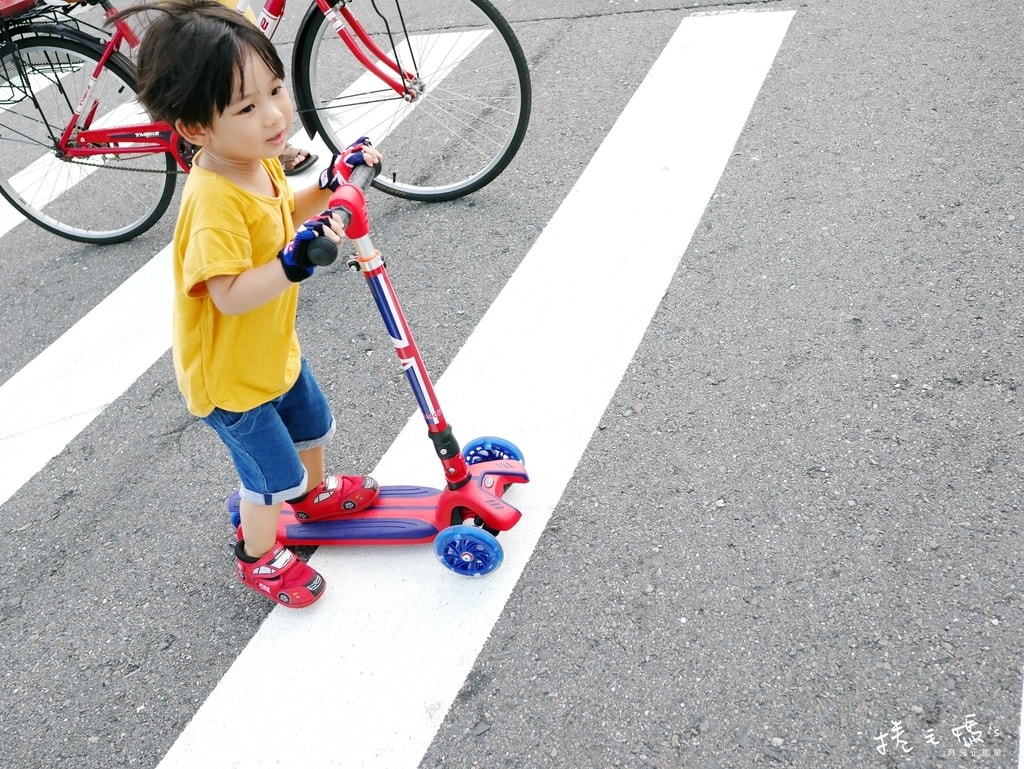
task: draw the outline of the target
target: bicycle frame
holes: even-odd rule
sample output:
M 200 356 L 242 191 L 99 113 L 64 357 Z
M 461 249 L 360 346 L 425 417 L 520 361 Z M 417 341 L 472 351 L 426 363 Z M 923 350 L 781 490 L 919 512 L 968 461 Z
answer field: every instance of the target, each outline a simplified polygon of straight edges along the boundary
M 161 121 L 155 121 L 106 127 L 91 127 L 98 104 L 94 102 L 89 104 L 93 88 L 111 56 L 125 43 L 134 49 L 139 43 L 139 39 L 124 20 L 116 22 L 114 32 L 109 39 L 93 73 L 90 82 L 76 107 L 71 120 L 59 139 L 57 151 L 68 159 L 170 153 L 184 172 L 188 172 L 190 164 L 181 154 L 179 136 L 170 125 Z M 102 1 L 104 11 L 108 17 L 114 14 L 116 9 L 106 0 Z
M 351 52 L 367 70 L 374 74 L 398 94 L 408 101 L 414 101 L 418 96 L 418 79 L 413 73 L 403 70 L 398 63 L 377 46 L 360 23 L 352 14 L 347 5 L 347 0 L 342 0 L 340 14 L 341 20 L 328 0 L 315 0 L 317 6 L 327 18 L 338 35 Z M 349 30 L 345 28 L 342 19 L 347 23 L 361 43 L 380 61 L 402 79 L 400 83 L 382 70 L 365 51 L 361 50 Z M 283 12 L 285 0 L 267 0 L 267 6 L 280 4 Z
M 418 96 L 418 79 L 414 73 L 402 69 L 396 61 L 379 47 L 367 33 L 362 25 L 353 15 L 348 7 L 351 0 L 340 0 L 340 14 L 329 0 L 315 0 L 316 5 L 328 20 L 332 27 L 348 49 L 367 71 L 371 72 L 398 94 L 408 101 L 414 101 Z M 272 38 L 285 11 L 287 0 L 266 0 L 256 24 L 268 38 Z M 251 8 L 250 0 L 241 0 L 236 7 L 237 11 L 243 14 Z M 400 82 L 386 72 L 371 58 L 370 54 L 400 78 Z M 359 48 L 361 42 L 366 50 Z
M 107 127 L 91 127 L 97 104 L 88 105 L 92 88 L 111 55 L 125 43 L 134 49 L 140 42 L 127 23 L 122 20 L 117 22 L 91 80 L 58 144 L 58 151 L 70 159 L 94 157 L 170 153 L 183 171 L 188 173 L 191 163 L 181 155 L 179 136 L 169 124 L 159 121 Z M 315 0 L 317 6 L 327 18 L 346 47 L 365 68 L 407 101 L 413 101 L 419 96 L 417 76 L 403 68 L 377 45 L 347 7 L 347 0 L 342 0 L 339 14 L 328 0 Z M 268 37 L 272 36 L 285 9 L 286 0 L 266 0 L 256 24 Z M 100 0 L 105 13 L 109 17 L 117 11 L 108 0 Z M 235 8 L 242 14 L 249 8 L 249 0 L 244 0 Z M 386 72 L 377 62 L 386 66 L 393 74 Z

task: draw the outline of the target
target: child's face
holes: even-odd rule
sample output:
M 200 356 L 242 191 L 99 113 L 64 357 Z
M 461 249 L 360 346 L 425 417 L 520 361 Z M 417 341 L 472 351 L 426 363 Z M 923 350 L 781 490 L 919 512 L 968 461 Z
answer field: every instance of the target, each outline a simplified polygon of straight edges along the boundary
M 246 58 L 244 69 L 245 94 L 241 92 L 236 76 L 234 99 L 221 114 L 214 116 L 211 125 L 202 130 L 202 141 L 197 142 L 211 153 L 229 161 L 244 163 L 279 156 L 287 142 L 287 135 L 292 125 L 294 109 L 290 96 L 283 81 L 275 75 L 259 57 L 251 53 Z

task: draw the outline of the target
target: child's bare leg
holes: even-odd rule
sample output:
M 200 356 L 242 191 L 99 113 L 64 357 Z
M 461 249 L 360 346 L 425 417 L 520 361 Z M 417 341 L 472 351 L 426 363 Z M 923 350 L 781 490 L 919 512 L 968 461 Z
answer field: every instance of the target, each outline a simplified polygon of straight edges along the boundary
M 241 522 L 241 528 L 244 533 L 244 548 L 246 555 L 255 558 L 260 558 L 275 546 L 277 539 L 277 528 L 281 511 L 281 504 L 265 506 L 254 504 L 241 498 L 239 506 Z
M 299 458 L 307 471 L 308 477 L 306 488 L 307 493 L 316 488 L 323 482 L 325 475 L 324 446 L 318 446 L 305 450 L 299 451 Z
M 258 558 L 273 548 L 277 540 L 277 528 L 281 511 L 281 504 L 266 506 L 258 505 L 241 499 L 240 504 L 241 528 L 244 533 L 244 547 L 246 555 Z M 320 446 L 298 452 L 300 458 L 307 471 L 308 477 L 306 493 L 323 483 L 325 473 L 324 462 L 324 448 Z

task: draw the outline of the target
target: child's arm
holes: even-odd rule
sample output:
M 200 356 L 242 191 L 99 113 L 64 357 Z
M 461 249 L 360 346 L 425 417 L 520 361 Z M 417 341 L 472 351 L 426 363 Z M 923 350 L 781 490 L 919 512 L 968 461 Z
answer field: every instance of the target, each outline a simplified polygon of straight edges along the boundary
M 295 208 L 292 213 L 293 224 L 296 228 L 303 222 L 317 215 L 325 210 L 332 194 L 331 189 L 320 189 L 317 183 L 294 191 Z
M 326 238 L 338 245 L 344 236 L 342 220 L 336 213 L 330 216 L 319 216 L 306 221 L 299 226 L 295 238 L 278 254 L 278 258 L 257 267 L 253 267 L 238 274 L 214 276 L 206 280 L 206 288 L 218 311 L 225 315 L 237 315 L 253 310 L 281 294 L 296 282 L 303 280 L 313 274 L 314 265 L 308 252 L 312 244 L 319 238 Z M 337 250 L 331 250 L 331 261 Z M 319 265 L 331 262 L 318 261 Z
M 242 314 L 260 306 L 281 294 L 295 282 L 312 274 L 312 266 L 305 257 L 305 246 L 300 246 L 298 237 L 284 249 L 277 259 L 235 275 L 215 276 L 206 280 L 207 291 L 219 311 L 226 315 Z M 325 221 L 319 217 L 327 206 L 333 192 L 347 178 L 352 166 L 362 164 L 373 166 L 382 161 L 382 155 L 371 146 L 368 139 L 362 137 L 333 159 L 331 166 L 322 173 L 320 182 L 295 191 L 292 218 L 296 230 L 315 228 L 320 235 L 340 244 L 345 233 L 339 216 L 333 215 Z M 317 226 L 317 220 L 326 226 Z
M 235 315 L 242 314 L 260 306 L 281 294 L 293 284 L 286 276 L 279 260 L 275 259 L 270 262 L 235 275 L 220 275 L 206 279 L 206 289 L 218 310 L 225 315 Z
M 294 191 L 294 209 L 292 214 L 293 222 L 296 227 L 324 211 L 334 190 L 347 179 L 352 166 L 364 164 L 372 167 L 382 160 L 382 156 L 378 150 L 371 145 L 366 137 L 362 137 L 350 146 L 340 155 L 333 156 L 330 166 L 322 172 L 318 183 Z

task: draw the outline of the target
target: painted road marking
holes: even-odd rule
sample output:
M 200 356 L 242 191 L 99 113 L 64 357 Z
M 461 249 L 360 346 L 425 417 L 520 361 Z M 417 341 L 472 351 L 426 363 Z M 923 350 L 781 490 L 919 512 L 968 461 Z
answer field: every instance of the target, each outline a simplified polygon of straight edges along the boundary
M 171 246 L 167 246 L 51 345 L 0 387 L 0 413 L 3 417 L 0 439 L 0 504 L 4 503 L 116 398 L 128 389 L 171 345 L 169 278 Z
M 307 610 L 275 609 L 168 752 L 158 769 L 293 767 L 308 769 L 411 769 L 419 764 L 500 613 L 642 337 L 704 211 L 793 16 L 793 12 L 744 12 L 686 17 L 580 179 L 437 385 L 440 400 L 462 441 L 484 433 L 504 436 L 522 447 L 532 480 L 508 495 L 526 514 L 516 528 L 500 536 L 507 556 L 501 569 L 478 581 L 458 577 L 438 565 L 428 548 L 319 548 L 313 559 L 330 584 L 326 598 Z M 439 484 L 440 469 L 427 440 L 421 415 L 417 411 L 373 473 L 383 483 Z M 608 181 L 622 176 L 621 155 L 641 135 L 655 163 L 628 169 L 627 195 L 617 195 Z M 665 106 L 670 98 L 683 120 L 664 120 Z M 618 227 L 620 238 L 610 243 L 610 227 Z

